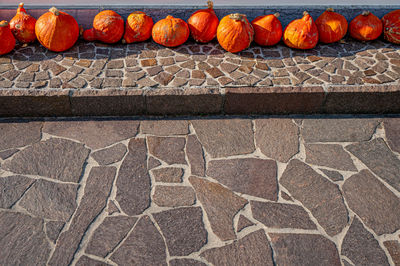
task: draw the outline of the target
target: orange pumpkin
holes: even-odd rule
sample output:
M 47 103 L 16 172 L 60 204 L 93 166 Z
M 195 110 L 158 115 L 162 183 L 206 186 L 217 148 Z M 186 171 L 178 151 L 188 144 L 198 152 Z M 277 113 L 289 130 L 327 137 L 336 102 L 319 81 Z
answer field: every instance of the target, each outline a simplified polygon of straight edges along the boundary
M 61 52 L 67 50 L 73 46 L 77 40 L 79 36 L 79 28 L 78 24 L 74 18 L 70 15 L 64 12 L 60 11 L 56 8 L 52 7 L 49 11 L 41 16 L 37 21 L 35 26 L 35 30 L 36 36 L 38 40 L 43 46 L 52 51 L 57 52 Z
M 0 21 L 0 41 L 1 39 L 0 46 L 0 55 L 2 55 L 6 54 L 10 52 L 14 49 L 16 41 L 10 29 L 9 24 L 7 21 Z
M 363 13 L 357 16 L 351 21 L 349 26 L 350 30 L 350 36 L 358 40 L 364 41 L 368 41 L 377 39 L 382 33 L 383 27 L 381 20 L 370 12 L 365 10 Z
M 293 21 L 289 23 L 284 32 L 283 39 L 284 43 L 288 46 L 292 48 L 301 49 L 312 49 L 317 45 L 319 36 L 317 27 L 312 18 L 308 12 L 304 11 L 302 18 Z
M 122 37 L 124 33 L 124 21 L 122 17 L 114 11 L 110 10 L 104 10 L 97 14 L 94 19 L 93 24 L 93 28 L 84 31 L 83 38 L 87 41 L 100 41 L 106 43 L 115 43 L 119 41 Z
M 229 52 L 236 53 L 248 48 L 253 40 L 254 36 L 254 30 L 252 26 L 247 19 L 246 15 L 236 13 L 225 16 L 221 21 L 217 29 L 217 37 L 218 41 L 222 48 Z
M 190 33 L 189 28 L 186 22 L 179 18 L 175 18 L 172 16 L 168 15 L 166 18 L 159 21 L 155 24 L 152 30 L 152 37 L 155 42 L 164 46 L 171 47 L 175 47 L 180 45 L 186 42 L 188 38 Z
M 281 40 L 283 31 L 281 23 L 278 18 L 280 13 L 278 13 L 268 15 L 256 17 L 251 23 L 254 29 L 255 34 L 254 41 L 258 44 L 262 46 L 271 46 L 277 44 Z
M 319 35 L 319 40 L 324 43 L 331 43 L 336 42 L 342 39 L 346 35 L 348 27 L 348 23 L 344 16 L 340 14 L 335 12 L 332 8 L 329 8 L 324 12 L 316 19 L 315 23 L 318 29 Z
M 16 14 L 12 19 L 10 22 L 10 28 L 15 37 L 19 42 L 24 43 L 28 43 L 33 42 L 36 40 L 35 29 L 36 19 L 28 14 L 27 14 L 25 9 L 24 8 L 24 3 L 20 3 Z
M 140 11 L 135 11 L 128 16 L 125 31 L 124 37 L 122 41 L 124 43 L 129 43 L 145 41 L 151 37 L 151 33 L 153 25 L 153 21 L 151 17 Z
M 383 16 L 382 20 L 384 33 L 384 38 L 388 41 L 396 44 L 400 44 L 400 9 L 398 10 L 394 10 Z
M 197 42 L 206 43 L 210 41 L 216 37 L 217 29 L 219 22 L 218 18 L 215 13 L 213 9 L 213 2 L 208 0 L 208 8 L 206 9 L 199 10 L 192 14 L 188 21 L 188 25 L 192 36 Z

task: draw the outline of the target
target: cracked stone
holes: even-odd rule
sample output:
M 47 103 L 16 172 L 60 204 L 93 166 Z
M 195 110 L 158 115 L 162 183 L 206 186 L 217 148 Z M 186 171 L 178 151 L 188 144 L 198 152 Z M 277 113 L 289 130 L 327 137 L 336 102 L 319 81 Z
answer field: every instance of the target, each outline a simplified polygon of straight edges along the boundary
M 383 242 L 384 245 L 388 251 L 395 265 L 400 265 L 400 243 L 392 240 L 393 241 L 387 241 Z
M 159 136 L 181 135 L 185 135 L 189 133 L 188 122 L 189 121 L 183 120 L 174 120 L 170 119 L 172 120 L 147 120 L 141 121 L 140 126 L 140 132 L 143 134 L 149 134 Z
M 237 232 L 241 232 L 243 229 L 253 225 L 255 224 L 252 222 L 244 216 L 240 214 L 237 226 Z
M 183 169 L 181 168 L 171 167 L 167 167 L 165 168 L 161 168 L 152 170 L 152 173 L 154 177 L 156 182 L 174 183 L 178 183 L 182 182 L 183 173 Z
M 65 223 L 60 221 L 49 221 L 47 222 L 46 223 L 46 234 L 49 239 L 54 243 L 56 243 L 56 241 Z
M 306 163 L 324 166 L 340 170 L 347 171 L 358 171 L 354 164 L 352 160 L 350 155 L 345 151 L 341 145 L 335 144 L 305 144 L 306 159 Z
M 344 179 L 342 175 L 339 172 L 325 169 L 318 169 L 320 170 L 328 177 L 333 181 L 335 182 L 340 181 L 342 181 Z
M 12 123 L 0 123 L 0 132 L 2 132 L 2 136 L 0 139 L 0 150 L 4 150 L 8 149 L 13 148 L 23 147 L 34 143 L 40 141 L 41 136 L 41 132 L 42 122 L 18 122 Z
M 0 190 L 1 194 L 0 201 L 0 208 L 8 209 L 12 207 L 21 197 L 25 192 L 32 184 L 35 180 L 24 176 L 8 176 L 0 179 Z
M 150 156 L 148 159 L 148 168 L 149 170 L 159 166 L 161 165 L 160 161 L 156 159 L 155 158 Z
M 15 154 L 15 153 L 19 151 L 18 149 L 8 149 L 10 150 L 1 151 L 0 153 L 0 157 L 3 161 L 4 160 L 10 157 Z
M 400 119 L 396 118 L 393 118 L 389 119 L 385 119 L 383 123 L 388 144 L 393 151 L 400 153 Z
M 190 206 L 195 203 L 195 195 L 193 190 L 191 187 L 183 186 L 155 186 L 153 198 L 154 203 L 162 207 L 169 207 Z
M 185 138 L 181 137 L 157 137 L 149 136 L 147 138 L 149 150 L 150 154 L 164 161 L 169 164 L 186 164 L 184 148 L 185 146 Z
M 110 200 L 107 207 L 108 214 L 111 215 L 115 213 L 120 213 L 120 211 L 118 207 L 117 207 L 115 202 L 112 200 Z
M 119 144 L 112 146 L 112 147 L 97 151 L 92 154 L 93 159 L 101 165 L 107 165 L 112 164 L 119 161 L 123 158 L 127 151 L 126 146 L 120 143 Z

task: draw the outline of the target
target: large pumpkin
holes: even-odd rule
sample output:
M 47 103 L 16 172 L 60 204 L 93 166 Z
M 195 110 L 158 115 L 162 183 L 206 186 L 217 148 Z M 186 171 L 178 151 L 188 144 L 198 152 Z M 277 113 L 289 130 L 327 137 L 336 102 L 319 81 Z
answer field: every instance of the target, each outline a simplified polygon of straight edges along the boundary
M 124 37 L 122 41 L 124 43 L 129 43 L 145 41 L 151 37 L 152 28 L 154 23 L 151 17 L 140 11 L 135 11 L 128 16 L 126 24 Z
M 189 28 L 186 22 L 181 19 L 168 15 L 166 18 L 159 21 L 155 24 L 152 30 L 152 37 L 155 42 L 164 46 L 171 47 L 175 47 L 185 43 L 188 38 L 190 34 Z
M 100 41 L 106 43 L 115 43 L 119 41 L 122 37 L 124 33 L 124 21 L 122 17 L 114 11 L 110 10 L 105 10 L 98 13 L 95 17 L 93 23 L 93 28 L 84 31 L 83 38 L 87 41 Z
M 35 26 L 35 30 L 36 36 L 38 40 L 43 46 L 52 51 L 59 52 L 67 50 L 73 46 L 77 40 L 79 36 L 79 27 L 77 22 L 72 16 L 53 7 L 46 13 L 41 16 L 37 21 Z
M 0 21 L 0 41 L 1 39 L 0 46 L 0 55 L 2 55 L 6 54 L 10 52 L 14 49 L 16 41 L 10 29 L 9 24 L 7 21 Z
M 215 13 L 213 9 L 213 2 L 208 0 L 208 8 L 206 9 L 199 10 L 192 14 L 188 21 L 188 25 L 192 36 L 197 42 L 206 43 L 210 41 L 216 37 L 217 29 L 219 22 L 218 18 Z
M 349 26 L 350 32 L 350 36 L 358 40 L 364 41 L 368 41 L 377 39 L 381 35 L 383 27 L 380 19 L 368 11 L 364 11 L 363 13 L 357 16 L 351 21 Z
M 254 41 L 258 44 L 262 46 L 271 46 L 277 44 L 281 40 L 283 31 L 281 23 L 278 18 L 280 13 L 278 13 L 268 15 L 256 17 L 251 23 L 254 29 L 255 34 Z
M 11 19 L 10 24 L 10 28 L 15 37 L 19 42 L 24 43 L 28 43 L 33 42 L 36 40 L 35 29 L 36 19 L 30 15 L 26 13 L 26 11 L 23 6 L 24 6 L 24 3 L 20 3 L 15 16 Z
M 388 41 L 396 44 L 400 44 L 400 9 L 398 10 L 394 10 L 383 16 L 382 20 L 384 33 L 384 38 Z
M 222 48 L 229 52 L 236 53 L 248 48 L 253 40 L 254 36 L 254 30 L 252 26 L 247 19 L 246 15 L 236 13 L 225 16 L 221 21 L 217 29 L 217 37 L 218 41 Z
M 289 23 L 284 32 L 283 36 L 283 40 L 286 45 L 292 48 L 301 49 L 312 49 L 317 45 L 318 41 L 318 30 L 315 23 L 311 17 L 308 12 L 304 11 L 302 18 L 293 21 Z
M 332 8 L 329 8 L 324 12 L 316 19 L 315 23 L 318 29 L 319 36 L 319 40 L 324 43 L 331 43 L 336 42 L 342 39 L 346 35 L 348 27 L 348 23 L 344 16 L 340 14 L 335 12 Z

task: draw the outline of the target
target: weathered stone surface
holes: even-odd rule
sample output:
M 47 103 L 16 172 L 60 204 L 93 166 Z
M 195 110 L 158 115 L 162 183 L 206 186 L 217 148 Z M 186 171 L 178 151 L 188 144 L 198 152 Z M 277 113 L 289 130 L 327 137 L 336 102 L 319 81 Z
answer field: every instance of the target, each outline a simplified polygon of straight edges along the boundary
M 92 153 L 92 155 L 93 159 L 97 161 L 100 165 L 107 165 L 120 161 L 126 153 L 128 149 L 121 143 L 105 149 Z
M 361 219 L 366 225 L 379 235 L 384 234 L 390 234 L 400 229 L 400 199 L 395 195 L 379 181 L 367 170 L 363 170 L 359 173 L 354 175 L 347 179 L 343 185 L 344 196 L 349 206 Z
M 84 163 L 90 151 L 82 144 L 62 139 L 52 138 L 48 140 L 39 142 L 32 145 L 16 154 L 13 158 L 5 163 L 3 167 L 15 173 L 22 174 L 27 174 L 44 176 L 62 181 L 71 182 L 78 182 L 80 178 Z
M 240 215 L 237 226 L 237 232 L 239 232 L 243 230 L 243 229 L 253 225 L 255 224 L 252 222 L 244 216 L 242 215 Z
M 159 136 L 182 135 L 188 134 L 188 121 L 186 120 L 145 120 L 140 122 L 140 132 L 143 134 L 149 134 Z
M 203 120 L 192 120 L 191 122 L 200 141 L 206 150 L 213 158 L 230 156 L 233 155 L 252 153 L 255 149 L 254 145 L 252 125 L 251 120 L 239 119 L 225 119 L 221 120 L 215 119 L 205 119 Z
M 196 192 L 197 198 L 200 202 L 205 210 L 213 231 L 222 241 L 234 239 L 236 238 L 233 226 L 233 219 L 237 212 L 247 204 L 247 200 L 234 194 L 234 193 L 217 183 L 210 182 L 204 179 L 191 176 L 189 180 Z
M 152 170 L 152 173 L 154 177 L 156 182 L 176 183 L 178 183 L 182 182 L 183 170 L 182 168 L 171 167 L 167 167 L 165 168 L 161 168 Z
M 277 265 L 341 265 L 341 264 L 338 252 L 334 243 L 320 235 L 306 234 L 269 234 L 271 239 L 272 247 L 274 251 L 274 257 Z
M 151 136 L 147 137 L 149 151 L 152 155 L 164 161 L 169 164 L 186 164 L 184 148 L 185 146 L 185 138 L 181 137 L 156 137 Z
M 246 236 L 239 240 L 234 241 L 232 244 L 229 244 L 222 247 L 214 248 L 207 250 L 199 255 L 204 258 L 212 264 L 217 266 L 222 265 L 226 266 L 233 265 L 246 265 L 261 266 L 274 265 L 272 258 L 272 252 L 267 238 L 263 230 L 259 230 Z
M 148 168 L 149 170 L 159 166 L 161 165 L 160 161 L 156 159 L 153 157 L 149 157 L 148 162 Z
M 108 204 L 107 210 L 110 216 L 111 215 L 114 213 L 119 213 L 120 211 L 118 207 L 117 207 L 115 202 L 112 200 L 110 200 Z
M 39 141 L 41 137 L 41 132 L 42 122 L 28 122 L 20 121 L 22 122 L 8 123 L 0 123 L 0 131 L 2 136 L 0 139 L 0 150 L 3 150 L 13 148 L 23 147 Z
M 328 235 L 333 236 L 341 232 L 346 225 L 348 220 L 348 214 L 342 198 L 341 194 L 337 185 L 332 183 L 325 178 L 314 171 L 311 167 L 296 159 L 291 161 L 286 168 L 280 180 L 280 182 L 289 192 L 293 197 L 301 202 L 313 215 L 324 229 Z
M 9 176 L 7 177 L 0 178 L 0 208 L 4 208 L 6 209 L 12 207 L 21 197 L 26 190 L 30 187 L 34 180 L 24 176 Z
M 371 233 L 367 231 L 359 220 L 355 217 L 346 235 L 343 240 L 341 248 L 341 254 L 347 257 L 356 265 L 389 265 L 388 261 L 384 252 L 381 248 L 378 242 Z
M 97 266 L 107 266 L 111 265 L 106 263 L 87 257 L 89 256 L 82 255 L 84 256 L 81 256 L 75 265 L 78 266 L 86 266 L 90 265 Z
M 297 126 L 293 123 L 291 119 L 272 119 L 259 119 L 255 120 L 255 128 L 256 126 L 255 138 L 257 145 L 260 149 L 262 153 L 269 157 L 279 161 L 286 162 L 294 155 L 299 152 L 299 137 L 298 139 L 299 130 Z
M 394 263 L 394 265 L 400 265 L 400 242 L 391 240 L 392 241 L 387 241 L 383 242 L 383 243 L 388 251 Z
M 60 221 L 49 221 L 47 222 L 46 223 L 46 234 L 49 239 L 55 243 L 65 223 Z
M 156 186 L 153 197 L 153 202 L 159 206 L 167 207 L 190 206 L 194 204 L 196 199 L 194 191 L 191 187 L 183 186 Z
M 338 181 L 342 181 L 344 179 L 342 175 L 339 172 L 325 169 L 318 169 L 320 170 L 328 177 L 333 181 L 335 182 Z
M 335 144 L 305 144 L 306 158 L 306 163 L 312 164 L 329 167 L 340 170 L 349 171 L 358 171 L 354 164 L 352 160 L 350 155 L 345 151 L 341 145 Z
M 391 118 L 389 119 L 385 119 L 383 123 L 385 131 L 388 144 L 392 150 L 400 153 L 400 119 L 398 118 Z
M 214 178 L 226 186 L 235 191 L 253 196 L 275 201 L 277 200 L 278 193 L 277 174 L 277 166 L 275 161 L 255 158 L 244 158 L 242 159 L 217 160 L 208 162 L 207 176 Z
M 191 172 L 192 175 L 202 176 L 202 178 L 205 174 L 205 161 L 202 147 L 196 135 L 189 135 L 187 139 L 186 149 L 186 153 L 189 161 Z
M 202 262 L 196 260 L 190 259 L 174 259 L 169 261 L 170 266 L 206 266 L 206 264 Z

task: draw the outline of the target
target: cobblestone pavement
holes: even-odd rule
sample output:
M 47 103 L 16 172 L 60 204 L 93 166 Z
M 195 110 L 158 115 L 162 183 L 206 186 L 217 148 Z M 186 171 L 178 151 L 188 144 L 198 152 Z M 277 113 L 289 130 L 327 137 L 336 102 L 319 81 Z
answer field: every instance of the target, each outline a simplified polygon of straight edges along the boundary
M 0 251 L 1 265 L 276 265 L 400 265 L 400 118 L 370 117 L 282 117 L 217 117 L 204 119 L 197 118 L 161 120 L 68 120 L 16 121 L 2 120 L 0 124 Z

